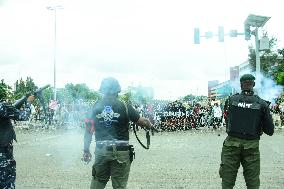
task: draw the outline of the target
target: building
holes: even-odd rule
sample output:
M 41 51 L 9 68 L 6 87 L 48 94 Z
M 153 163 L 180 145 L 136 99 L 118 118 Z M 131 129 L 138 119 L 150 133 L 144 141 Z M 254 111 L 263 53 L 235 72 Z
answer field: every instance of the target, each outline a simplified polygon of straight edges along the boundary
M 253 70 L 248 60 L 244 62 L 238 66 L 239 68 L 239 76 L 244 75 L 242 74 L 252 73 L 253 71 Z
M 216 86 L 220 83 L 219 82 L 218 80 L 214 80 L 212 81 L 208 81 L 208 97 L 210 97 L 214 95 L 212 92 L 212 87 Z
M 234 81 L 235 79 L 239 78 L 239 66 L 233 66 L 235 67 L 230 67 L 230 81 Z
M 233 82 L 234 83 L 237 79 L 238 81 L 241 74 L 242 75 L 248 73 L 252 73 L 253 71 L 251 66 L 249 63 L 249 61 L 246 61 L 241 64 L 237 66 L 231 67 L 230 68 L 230 80 L 225 81 L 221 83 L 217 82 L 216 81 L 216 80 L 208 82 L 208 98 L 214 100 L 227 97 L 235 92 L 234 86 Z
M 211 100 L 215 100 L 217 99 L 224 98 L 231 95 L 233 92 L 233 88 L 231 86 L 231 81 L 230 80 L 220 83 L 218 83 L 218 84 L 210 88 L 211 92 L 210 90 L 210 96 L 208 96 Z

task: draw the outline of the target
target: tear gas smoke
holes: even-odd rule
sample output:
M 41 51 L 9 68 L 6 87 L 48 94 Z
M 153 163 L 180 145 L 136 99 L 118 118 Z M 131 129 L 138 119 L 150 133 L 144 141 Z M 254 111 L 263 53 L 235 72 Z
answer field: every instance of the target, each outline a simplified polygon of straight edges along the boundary
M 260 97 L 273 103 L 275 103 L 276 98 L 278 98 L 281 94 L 283 91 L 283 86 L 277 85 L 276 82 L 269 78 L 266 78 L 262 75 L 261 74 L 257 80 L 256 78 L 256 84 L 255 89 Z
M 262 99 L 275 103 L 275 100 L 280 96 L 283 91 L 283 86 L 277 85 L 277 83 L 270 78 L 265 77 L 265 76 L 261 74 L 257 77 L 256 77 L 254 90 L 256 94 L 262 98 Z M 239 79 L 235 79 L 237 80 L 231 81 L 231 87 L 233 88 L 234 92 L 234 93 L 241 92 Z

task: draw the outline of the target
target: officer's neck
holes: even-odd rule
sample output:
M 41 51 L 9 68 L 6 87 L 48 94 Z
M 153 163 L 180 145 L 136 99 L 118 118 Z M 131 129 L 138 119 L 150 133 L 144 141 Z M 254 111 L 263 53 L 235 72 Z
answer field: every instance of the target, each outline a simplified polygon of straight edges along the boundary
M 242 90 L 242 94 L 249 95 L 253 95 L 254 93 L 254 91 L 252 90 Z

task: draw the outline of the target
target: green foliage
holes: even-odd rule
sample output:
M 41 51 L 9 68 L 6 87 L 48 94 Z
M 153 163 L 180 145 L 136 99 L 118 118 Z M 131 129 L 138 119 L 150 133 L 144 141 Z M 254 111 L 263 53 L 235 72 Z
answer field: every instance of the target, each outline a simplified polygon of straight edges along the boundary
M 15 88 L 14 95 L 15 99 L 19 99 L 20 98 L 28 93 L 29 93 L 36 90 L 38 88 L 35 84 L 32 78 L 31 77 L 27 77 L 25 82 L 22 78 L 18 81 L 18 79 L 15 84 Z
M 74 102 L 78 100 L 82 100 L 88 102 L 93 102 L 102 97 L 101 96 L 97 91 L 94 91 L 88 88 L 86 84 L 77 84 L 75 85 L 70 83 L 65 85 L 65 88 L 59 89 L 57 89 L 57 100 L 61 102 L 64 102 L 69 104 Z M 23 96 L 34 91 L 38 88 L 31 77 L 27 77 L 26 80 L 21 79 L 16 81 L 15 84 L 15 89 L 13 92 L 11 87 L 5 83 L 3 79 L 1 80 L 0 87 L 0 99 L 14 101 L 21 98 Z M 42 92 L 44 100 L 47 104 L 51 99 L 53 99 L 54 92 L 52 88 L 47 88 Z M 38 99 L 34 100 L 34 105 L 39 105 L 40 103 Z
M 130 102 L 132 97 L 132 95 L 130 91 L 126 92 L 125 94 L 119 95 L 119 99 L 125 101 L 126 102 Z
M 43 93 L 43 97 L 45 102 L 49 102 L 53 97 L 53 89 L 50 87 L 48 88 L 44 90 L 43 89 L 42 95 Z
M 284 54 L 284 49 L 275 49 L 278 40 L 274 37 L 271 37 L 270 41 L 269 39 L 269 44 L 270 48 L 269 49 L 264 51 L 260 51 L 260 65 L 262 74 L 266 77 L 268 77 L 274 80 L 279 84 L 284 84 L 283 80 L 282 79 L 283 75 L 282 72 L 284 72 L 283 60 Z M 255 49 L 251 46 L 249 46 L 249 62 L 252 68 L 252 72 L 256 70 L 256 62 Z M 267 36 L 267 32 L 265 32 L 264 35 Z
M 194 100 L 196 97 L 194 95 L 190 94 L 188 95 L 186 95 L 186 96 L 182 98 L 182 100 L 187 102 L 190 101 Z
M 278 52 L 282 57 L 283 59 L 284 57 L 284 48 L 276 50 L 278 51 Z
M 67 103 L 69 103 L 82 99 L 82 100 L 90 102 L 95 101 L 100 98 L 100 94 L 98 92 L 90 90 L 86 84 L 77 84 L 75 85 L 70 83 L 65 85 L 65 88 L 58 91 L 58 99 Z
M 279 72 L 276 77 L 276 80 L 278 84 L 284 85 L 284 72 Z
M 21 97 L 25 95 L 33 92 L 34 91 L 38 89 L 39 88 L 35 85 L 34 81 L 31 77 L 27 77 L 25 81 L 21 78 L 21 79 L 16 81 L 15 84 L 15 89 L 14 94 L 13 96 L 14 100 L 20 99 Z M 40 103 L 38 99 L 37 99 L 32 103 L 36 106 L 38 106 Z M 43 92 L 45 92 L 44 90 Z
M 275 77 L 278 84 L 284 85 L 284 48 L 280 49 L 278 49 L 278 52 L 282 58 L 282 59 L 280 58 L 279 60 L 276 69 L 277 67 L 277 71 L 274 74 Z
M 4 79 L 2 79 L 0 85 L 0 101 L 5 100 L 11 100 L 12 98 L 12 88 L 4 82 Z

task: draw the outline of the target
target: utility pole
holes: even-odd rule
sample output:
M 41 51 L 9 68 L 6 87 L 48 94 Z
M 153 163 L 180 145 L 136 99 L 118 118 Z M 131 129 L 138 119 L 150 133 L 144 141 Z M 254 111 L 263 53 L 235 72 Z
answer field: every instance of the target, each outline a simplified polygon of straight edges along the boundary
M 54 73 L 53 72 L 54 79 L 53 77 L 54 81 L 54 100 L 55 102 L 57 98 L 56 93 L 57 95 L 56 84 L 56 56 L 57 48 L 56 50 L 57 45 L 56 47 L 57 38 L 55 37 L 57 37 L 56 33 L 57 35 L 57 24 L 56 20 L 57 12 L 58 9 L 63 9 L 63 7 L 59 5 L 57 6 L 50 6 L 46 8 L 49 10 L 55 11 L 54 12 L 54 58 L 53 63 L 54 63 L 53 67 L 54 65 L 54 71 L 53 69 Z
M 265 24 L 271 17 L 262 16 L 250 14 L 245 21 L 245 39 L 249 41 L 252 33 L 255 37 L 255 46 L 256 64 L 256 77 L 259 77 L 261 71 L 260 64 L 259 47 L 258 29 L 259 28 L 264 26 Z M 250 27 L 255 27 L 255 30 L 253 31 L 251 31 Z

